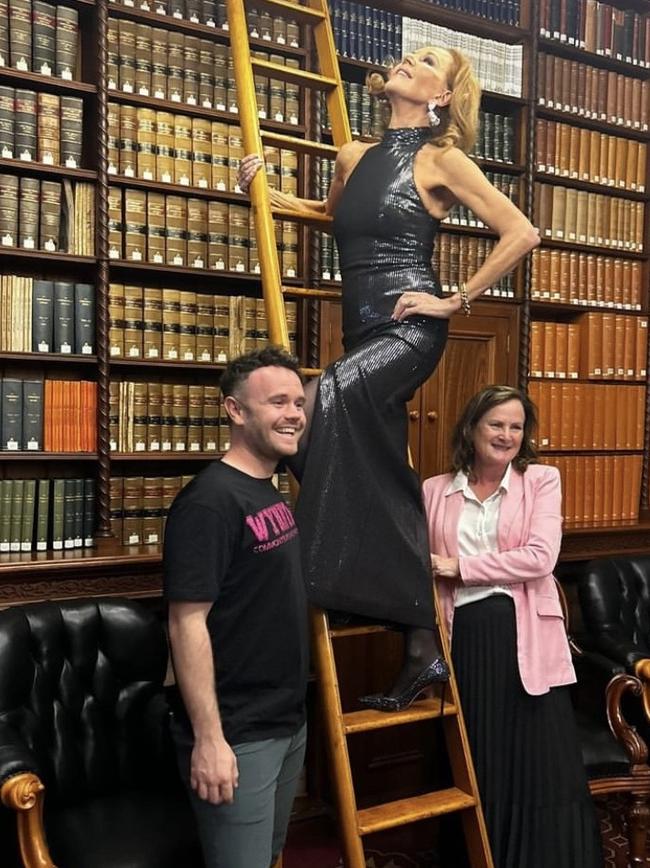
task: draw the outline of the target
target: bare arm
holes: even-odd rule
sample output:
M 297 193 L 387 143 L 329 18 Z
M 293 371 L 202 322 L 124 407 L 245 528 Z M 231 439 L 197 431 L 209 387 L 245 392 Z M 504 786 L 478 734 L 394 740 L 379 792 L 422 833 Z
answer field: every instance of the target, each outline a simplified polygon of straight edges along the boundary
M 195 742 L 192 752 L 190 773 L 191 785 L 199 797 L 212 803 L 232 802 L 234 790 L 239 782 L 236 758 L 224 737 L 217 701 L 212 647 L 206 621 L 212 602 L 169 602 L 169 633 L 176 678 L 193 730 Z

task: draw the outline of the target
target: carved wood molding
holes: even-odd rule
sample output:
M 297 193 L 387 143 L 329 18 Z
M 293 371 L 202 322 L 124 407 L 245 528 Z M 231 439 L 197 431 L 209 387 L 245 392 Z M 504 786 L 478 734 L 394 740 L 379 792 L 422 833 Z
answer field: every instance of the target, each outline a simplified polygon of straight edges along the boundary
M 650 553 L 650 531 L 631 528 L 617 533 L 603 533 L 594 527 L 593 535 L 567 536 L 563 538 L 560 561 L 579 560 L 589 560 L 593 558 L 629 554 L 645 554 Z
M 50 599 L 63 599 L 81 597 L 104 596 L 151 597 L 161 595 L 162 587 L 162 576 L 158 571 L 151 574 L 144 573 L 121 575 L 112 574 L 97 576 L 86 576 L 82 578 L 53 578 L 49 580 L 0 583 L 0 607 Z
M 32 773 L 23 773 L 14 776 L 5 781 L 0 789 L 0 798 L 5 806 L 17 812 L 17 828 L 20 853 L 25 868 L 56 868 L 48 849 L 42 820 L 44 786 L 38 777 Z

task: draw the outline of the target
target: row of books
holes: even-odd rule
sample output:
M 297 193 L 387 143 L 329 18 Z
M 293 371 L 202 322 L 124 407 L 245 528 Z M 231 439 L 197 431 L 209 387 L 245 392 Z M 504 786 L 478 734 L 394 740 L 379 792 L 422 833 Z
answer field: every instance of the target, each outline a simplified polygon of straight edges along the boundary
M 150 452 L 225 452 L 230 446 L 230 431 L 228 419 L 218 386 L 193 385 L 152 382 L 111 381 L 109 389 L 109 439 L 111 451 L 123 453 Z
M 190 475 L 169 477 L 111 477 L 109 484 L 110 519 L 111 533 L 124 545 L 159 544 L 163 541 L 165 521 L 170 508 L 177 494 L 194 478 Z
M 538 104 L 547 108 L 636 130 L 647 131 L 650 120 L 650 81 L 641 79 L 548 54 L 538 53 Z
M 31 177 L 0 174 L 0 245 L 4 247 L 15 247 L 90 256 L 94 255 L 95 192 L 92 184 L 66 180 L 62 182 L 41 180 Z
M 546 120 L 538 119 L 536 126 L 536 172 L 584 181 L 634 192 L 645 192 L 647 152 L 646 143 L 633 139 L 611 136 L 604 133 Z
M 543 0 L 540 11 L 540 32 L 542 36 L 564 42 L 604 56 L 644 67 L 650 66 L 650 16 L 646 13 L 640 13 L 632 8 L 623 9 L 595 0 L 573 0 L 569 3 L 564 0 Z
M 400 57 L 402 46 L 402 16 L 398 14 L 366 4 L 345 0 L 329 0 L 329 4 L 335 44 L 338 52 L 343 56 L 370 63 L 383 64 L 388 58 Z
M 239 296 L 210 295 L 184 291 L 117 284 L 109 284 L 109 354 L 113 357 L 156 359 L 175 361 L 224 363 L 243 352 L 268 345 L 268 324 L 263 300 Z M 285 305 L 287 324 L 292 352 L 296 351 L 297 303 L 286 301 Z
M 0 430 L 0 448 L 5 451 L 86 452 L 96 452 L 97 383 L 85 381 L 37 380 L 4 377 L 0 382 L 2 408 Z
M 500 23 L 515 26 L 519 23 L 520 9 L 519 0 L 506 0 L 502 2 L 498 0 L 436 0 L 435 4 L 440 6 L 483 18 Z
M 535 378 L 577 379 L 582 378 L 629 380 L 644 380 L 646 373 L 648 334 L 647 319 L 643 317 L 608 314 L 589 313 L 570 323 L 562 323 L 543 321 L 532 321 L 530 328 L 530 353 L 529 376 Z
M 202 199 L 127 189 L 113 188 L 109 189 L 109 257 L 134 261 L 242 272 L 260 273 L 260 269 L 253 223 L 253 213 L 251 207 Z M 282 275 L 296 277 L 298 270 L 298 229 L 295 223 L 288 221 L 278 221 L 275 225 L 278 250 L 280 254 Z
M 452 235 L 441 231 L 437 238 L 432 260 L 433 265 L 438 275 L 442 290 L 446 292 L 456 292 L 462 282 L 467 281 L 483 263 L 494 247 L 495 241 L 490 238 Z M 487 297 L 515 298 L 514 273 L 509 273 L 498 280 L 483 294 Z
M 91 284 L 37 279 L 13 275 L 1 275 L 0 280 L 0 352 L 25 352 L 79 354 L 93 354 L 95 345 L 95 289 Z
M 347 107 L 352 136 L 360 136 L 364 138 L 380 138 L 386 126 L 386 119 L 387 115 L 385 102 L 372 97 L 365 84 L 343 80 L 343 84 L 345 100 Z M 331 132 L 331 122 L 326 102 L 323 98 L 320 102 L 320 125 L 326 132 Z
M 486 171 L 485 174 L 489 182 L 514 203 L 518 207 L 520 196 L 520 179 L 514 176 L 490 171 Z M 448 215 L 442 222 L 443 227 L 445 224 L 472 227 L 485 228 L 486 224 L 481 220 L 465 205 L 459 204 L 453 206 Z
M 150 109 L 109 103 L 108 173 L 141 179 L 221 191 L 241 192 L 237 184 L 237 172 L 244 153 L 241 128 L 237 125 L 157 111 Z M 297 152 L 268 146 L 263 149 L 269 186 L 287 193 L 297 194 Z
M 62 165 L 72 169 L 81 166 L 82 148 L 83 102 L 79 98 L 0 86 L 0 157 L 7 159 L 34 160 L 47 165 Z
M 602 308 L 617 308 L 629 310 L 641 310 L 643 294 L 642 279 L 643 265 L 641 261 L 583 253 L 572 250 L 563 250 L 540 247 L 533 251 L 530 291 L 531 300 L 535 300 L 584 305 Z
M 610 195 L 593 193 L 565 187 L 539 183 L 534 184 L 534 196 L 536 223 L 543 238 L 573 242 L 587 245 L 602 246 L 617 250 L 643 252 L 644 202 L 627 200 Z
M 94 546 L 95 519 L 96 481 L 91 478 L 44 478 L 38 479 L 0 479 L 0 553 L 57 550 Z
M 45 75 L 54 75 L 69 80 L 76 78 L 79 40 L 78 13 L 76 9 L 46 3 L 39 0 L 0 0 L 0 66 L 10 66 L 24 72 L 35 72 Z
M 559 469 L 563 494 L 563 514 L 566 527 L 598 527 L 621 523 L 633 523 L 638 521 L 642 470 L 642 455 L 596 455 L 592 456 L 542 456 L 541 463 L 553 465 Z
M 519 44 L 509 44 L 475 36 L 420 20 L 404 17 L 402 23 L 403 32 L 402 45 L 402 53 L 416 51 L 424 45 L 433 45 L 448 48 L 456 48 L 468 57 L 483 89 L 517 97 L 522 97 L 523 46 Z
M 229 45 L 145 25 L 122 19 L 118 20 L 109 19 L 109 52 L 106 73 L 108 89 L 207 108 L 238 113 L 238 106 L 232 52 Z M 261 118 L 294 124 L 300 123 L 300 86 L 256 73 L 255 78 L 258 113 Z M 295 58 L 253 50 L 253 57 L 299 69 L 299 61 Z
M 590 450 L 599 451 L 624 451 L 643 450 L 646 386 L 615 386 L 603 384 L 590 384 L 530 381 L 529 394 L 539 410 L 537 445 L 540 451 Z

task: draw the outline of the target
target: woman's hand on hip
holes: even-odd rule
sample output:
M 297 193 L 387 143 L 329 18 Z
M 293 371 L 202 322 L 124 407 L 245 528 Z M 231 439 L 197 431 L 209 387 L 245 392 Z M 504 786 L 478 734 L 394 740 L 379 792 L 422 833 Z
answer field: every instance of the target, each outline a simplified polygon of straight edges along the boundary
M 447 579 L 455 579 L 460 576 L 459 565 L 459 560 L 456 556 L 448 558 L 439 556 L 435 554 L 431 554 L 431 558 L 432 572 L 436 578 Z
M 263 160 L 256 154 L 248 154 L 241 159 L 237 175 L 237 184 L 243 193 L 247 193 L 251 183 L 256 174 L 263 167 Z
M 413 291 L 407 291 L 400 296 L 395 306 L 392 316 L 394 320 L 400 322 L 410 316 L 416 315 L 444 319 L 448 319 L 460 309 L 460 299 L 456 295 L 445 298 L 440 298 L 425 292 Z

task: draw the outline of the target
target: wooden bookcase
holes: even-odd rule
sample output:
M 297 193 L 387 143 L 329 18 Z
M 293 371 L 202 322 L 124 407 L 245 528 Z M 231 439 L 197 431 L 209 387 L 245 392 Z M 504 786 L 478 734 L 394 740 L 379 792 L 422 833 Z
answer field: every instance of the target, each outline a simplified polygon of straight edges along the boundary
M 108 290 L 111 281 L 259 298 L 261 285 L 255 275 L 115 259 L 109 257 L 108 187 L 127 188 L 243 204 L 247 199 L 236 192 L 162 183 L 108 173 L 108 102 L 149 108 L 235 124 L 238 116 L 230 112 L 109 89 L 107 85 L 109 19 L 126 20 L 225 44 L 229 35 L 223 29 L 104 0 L 67 0 L 63 4 L 80 10 L 80 48 L 79 81 L 68 81 L 0 66 L 0 84 L 79 96 L 84 100 L 84 166 L 77 170 L 0 159 L 0 171 L 42 178 L 66 178 L 94 183 L 96 194 L 96 249 L 94 257 L 0 248 L 0 272 L 91 282 L 96 287 L 97 353 L 88 357 L 22 353 L 0 353 L 0 376 L 51 376 L 98 381 L 98 452 L 85 455 L 40 453 L 18 455 L 0 451 L 0 478 L 93 475 L 97 481 L 98 540 L 95 549 L 0 555 L 0 605 L 53 596 L 106 593 L 152 596 L 159 594 L 161 557 L 159 546 L 123 546 L 110 535 L 109 483 L 112 476 L 192 474 L 215 454 L 116 453 L 109 450 L 109 384 L 111 379 L 166 379 L 181 384 L 218 382 L 219 364 L 110 358 Z M 593 308 L 531 300 L 532 264 L 529 260 L 515 271 L 512 297 L 483 297 L 468 320 L 458 316 L 452 320 L 449 346 L 438 370 L 410 405 L 411 448 L 422 477 L 445 470 L 450 429 L 461 405 L 480 386 L 497 380 L 528 385 L 531 322 L 569 323 Z M 523 47 L 522 97 L 485 92 L 482 109 L 513 118 L 513 161 L 478 160 L 483 169 L 515 178 L 520 205 L 535 223 L 534 184 L 551 182 L 591 192 L 612 193 L 592 183 L 553 178 L 537 171 L 535 152 L 537 120 L 568 122 L 578 127 L 648 143 L 650 134 L 539 105 L 538 53 L 557 56 L 637 78 L 650 79 L 650 69 L 592 53 L 540 35 L 540 9 L 529 0 L 522 0 L 519 26 L 507 25 L 421 0 L 374 0 L 373 6 L 476 36 Z M 643 450 L 636 450 L 642 461 L 641 519 L 633 524 L 568 530 L 563 558 L 580 559 L 598 553 L 647 549 L 648 461 L 650 418 L 646 404 L 643 429 Z M 340 307 L 336 301 L 298 300 L 299 354 L 305 367 L 318 367 L 340 353 Z M 306 285 L 339 291 L 338 283 L 322 279 L 315 233 L 301 235 L 300 268 Z M 647 186 L 644 193 L 617 191 L 617 196 L 645 204 L 644 248 L 628 256 L 642 263 L 642 308 L 631 315 L 648 316 L 648 247 L 650 243 Z M 319 107 L 302 96 L 300 125 L 264 121 L 268 129 L 319 136 Z M 292 48 L 261 39 L 252 41 L 255 48 L 310 62 L 310 45 Z M 451 239 L 493 238 L 488 229 L 446 223 L 440 230 Z M 341 56 L 342 77 L 359 84 L 372 64 Z M 301 160 L 299 172 L 300 191 L 317 190 L 320 167 Z M 597 249 L 550 239 L 542 246 L 595 254 Z M 650 7 L 646 0 L 617 0 L 617 5 L 648 14 Z

